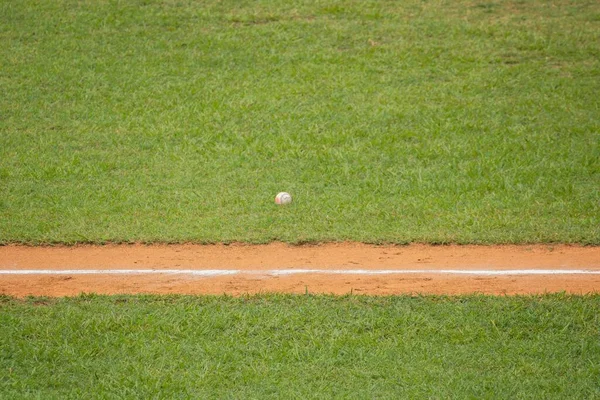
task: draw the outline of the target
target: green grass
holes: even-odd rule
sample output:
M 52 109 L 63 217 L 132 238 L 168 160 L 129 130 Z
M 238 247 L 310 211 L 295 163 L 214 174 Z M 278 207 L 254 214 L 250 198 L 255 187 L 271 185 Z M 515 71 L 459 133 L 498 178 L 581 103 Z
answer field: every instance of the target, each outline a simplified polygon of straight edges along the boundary
M 97 242 L 110 241 L 213 242 L 282 240 L 291 242 L 345 240 L 404 243 L 413 241 L 447 243 L 566 242 L 600 244 L 600 7 L 599 1 L 516 1 L 204 1 L 0 0 L 0 242 Z M 272 200 L 278 191 L 290 191 L 296 203 L 286 208 L 275 208 Z
M 5 399 L 125 398 L 424 398 L 583 399 L 600 398 L 600 296 L 570 296 L 557 294 L 534 297 L 389 297 L 277 296 L 227 297 L 91 296 L 57 299 L 32 298 L 22 301 L 6 297 L 0 298 L 0 397 Z

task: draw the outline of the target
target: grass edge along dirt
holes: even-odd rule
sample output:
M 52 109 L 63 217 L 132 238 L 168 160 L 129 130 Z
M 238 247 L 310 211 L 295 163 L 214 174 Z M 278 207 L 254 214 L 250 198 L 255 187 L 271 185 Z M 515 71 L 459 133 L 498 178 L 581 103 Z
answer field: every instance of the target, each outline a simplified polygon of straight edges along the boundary
M 68 298 L 29 297 L 22 300 L 0 295 L 0 371 L 0 394 L 5 397 L 79 398 L 85 394 L 93 398 L 116 397 L 204 397 L 317 398 L 328 397 L 385 398 L 410 397 L 588 398 L 599 397 L 600 360 L 600 295 L 569 295 L 562 293 L 533 296 L 376 296 L 290 295 L 268 294 L 248 296 L 104 296 L 89 294 Z

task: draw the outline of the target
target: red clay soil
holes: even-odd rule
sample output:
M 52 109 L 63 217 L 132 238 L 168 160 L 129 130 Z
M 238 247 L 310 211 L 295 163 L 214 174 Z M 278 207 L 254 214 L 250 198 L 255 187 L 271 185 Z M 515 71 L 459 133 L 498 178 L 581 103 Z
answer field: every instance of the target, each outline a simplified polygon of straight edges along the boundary
M 359 270 L 573 270 L 600 271 L 600 247 L 561 245 L 446 246 L 412 245 L 403 246 L 387 245 L 378 246 L 354 243 L 341 243 L 299 246 L 275 243 L 266 245 L 126 245 L 33 247 L 16 245 L 0 246 L 0 270 L 116 270 L 120 269 L 167 270 L 237 270 L 254 272 L 226 276 L 206 277 L 184 274 L 154 275 L 112 275 L 104 274 L 82 275 L 26 275 L 0 274 L 0 294 L 16 296 L 70 296 L 82 293 L 117 294 L 153 293 L 162 294 L 226 294 L 237 295 L 272 292 L 287 293 L 318 293 L 387 295 L 392 294 L 529 294 L 564 291 L 579 294 L 600 292 L 600 274 L 586 275 L 518 275 L 498 276 L 456 275 L 433 273 L 377 275 L 317 274 L 302 274 L 287 276 L 270 276 L 265 271 L 283 269 Z

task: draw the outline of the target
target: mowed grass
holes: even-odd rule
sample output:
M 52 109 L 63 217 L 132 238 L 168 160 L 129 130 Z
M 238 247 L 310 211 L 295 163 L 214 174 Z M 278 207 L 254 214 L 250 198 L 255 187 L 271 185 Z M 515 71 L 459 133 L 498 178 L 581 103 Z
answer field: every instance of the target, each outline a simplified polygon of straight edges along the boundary
M 328 241 L 470 243 L 551 242 L 600 244 L 600 2 L 583 0 L 453 1 L 204 1 L 0 0 L 0 243 L 96 242 L 113 241 L 207 242 Z M 295 204 L 277 209 L 272 200 L 278 191 L 290 191 Z
M 0 303 L 0 394 L 2 398 L 145 398 L 471 398 L 534 399 L 600 398 L 600 296 L 570 296 L 557 294 L 534 297 L 421 297 L 293 296 L 213 297 L 91 296 L 57 299 L 31 298 L 24 301 L 3 297 Z

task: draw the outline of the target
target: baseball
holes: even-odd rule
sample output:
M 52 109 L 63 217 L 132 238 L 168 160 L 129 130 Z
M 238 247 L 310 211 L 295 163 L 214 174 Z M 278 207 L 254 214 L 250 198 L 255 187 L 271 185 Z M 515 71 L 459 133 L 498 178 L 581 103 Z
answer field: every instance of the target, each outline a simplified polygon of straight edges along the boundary
M 275 203 L 281 205 L 288 204 L 292 202 L 292 198 L 290 194 L 286 192 L 281 192 L 277 194 L 275 198 Z

